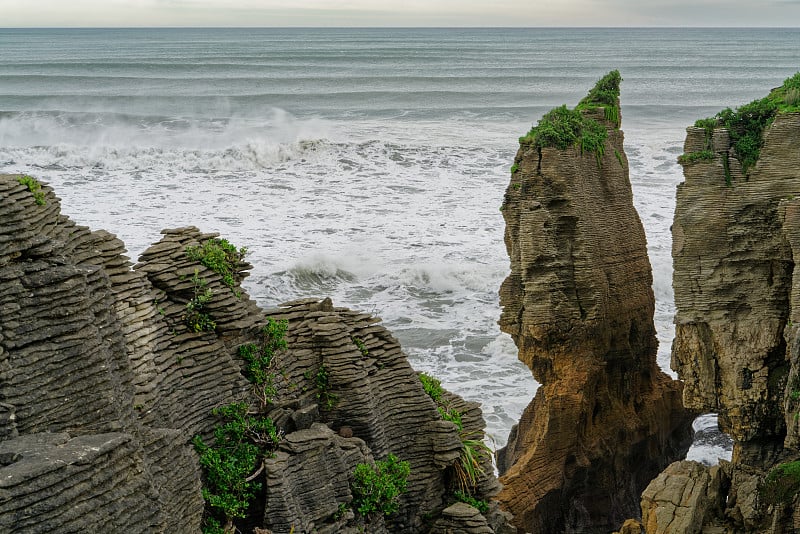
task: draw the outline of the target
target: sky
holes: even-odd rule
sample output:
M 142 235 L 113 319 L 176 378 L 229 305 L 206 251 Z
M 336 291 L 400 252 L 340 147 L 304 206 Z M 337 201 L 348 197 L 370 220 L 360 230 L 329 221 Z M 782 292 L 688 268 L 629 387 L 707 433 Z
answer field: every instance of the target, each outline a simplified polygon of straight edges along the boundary
M 649 26 L 738 27 L 800 27 L 800 0 L 68 0 L 0 0 L 0 27 L 120 27 L 143 26 L 218 26 L 304 27 L 417 26 L 451 27 L 478 26 L 501 27 L 593 26 L 610 27 Z

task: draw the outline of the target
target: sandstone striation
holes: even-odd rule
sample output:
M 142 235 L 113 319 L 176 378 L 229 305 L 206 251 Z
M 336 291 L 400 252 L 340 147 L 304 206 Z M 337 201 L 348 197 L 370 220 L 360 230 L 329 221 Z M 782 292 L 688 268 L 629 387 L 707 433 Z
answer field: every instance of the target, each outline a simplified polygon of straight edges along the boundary
M 651 268 L 647 256 L 644 230 L 633 206 L 622 133 L 619 129 L 618 72 L 605 77 L 577 109 L 578 117 L 565 108 L 553 109 L 527 137 L 521 139 L 502 209 L 506 225 L 505 239 L 512 271 L 501 287 L 501 329 L 513 337 L 522 360 L 541 384 L 497 461 L 504 489 L 499 498 L 520 530 L 536 533 L 577 532 L 610 532 L 626 518 L 638 515 L 639 494 L 656 474 L 672 461 L 683 456 L 691 441 L 690 416 L 681 406 L 681 386 L 659 370 L 656 361 L 657 342 L 653 320 L 654 306 Z M 583 135 L 561 146 L 545 136 L 560 130 L 565 120 L 579 125 L 583 119 Z M 598 89 L 605 91 L 606 101 L 597 102 Z
M 513 532 L 508 516 L 498 513 L 444 514 L 454 502 L 455 466 L 462 454 L 464 435 L 482 438 L 484 423 L 478 406 L 447 393 L 449 406 L 462 414 L 463 429 L 443 419 L 395 339 L 373 316 L 334 306 L 329 299 L 304 299 L 263 310 L 239 287 L 251 266 L 241 259 L 226 276 L 187 255 L 187 247 L 198 247 L 219 237 L 191 227 L 163 231 L 163 239 L 144 252 L 134 267 L 125 256 L 124 244 L 110 233 L 83 228 L 61 214 L 58 199 L 46 184 L 35 190 L 15 176 L 0 175 L 0 529 L 4 532 L 199 532 L 204 515 L 203 476 L 192 440 L 195 435 L 209 442 L 218 423 L 211 410 L 241 401 L 275 422 L 279 443 L 254 475 L 260 486 L 245 516 L 232 524 L 244 532 L 268 530 L 275 533 L 340 532 L 428 532 L 439 518 L 466 532 Z M 350 508 L 354 466 L 385 458 L 390 452 L 410 463 L 409 491 L 401 496 L 398 511 L 390 516 L 357 516 Z M 271 322 L 287 321 L 286 344 L 271 360 L 269 396 L 249 381 L 241 346 L 262 341 L 262 328 Z M 487 456 L 471 490 L 474 498 L 488 500 L 500 490 Z M 189 309 L 207 289 L 201 308 L 207 322 L 203 328 L 191 327 Z
M 800 112 L 779 112 L 765 123 L 757 161 L 744 170 L 733 142 L 734 133 L 719 120 L 687 128 L 683 165 L 685 181 L 678 186 L 673 236 L 676 339 L 673 344 L 672 365 L 685 382 L 684 403 L 693 410 L 719 413 L 719 428 L 734 438 L 733 460 L 714 467 L 679 464 L 669 467 L 670 473 L 682 473 L 686 491 L 698 496 L 679 508 L 658 496 L 664 473 L 652 484 L 641 498 L 646 532 L 727 532 L 795 532 L 800 526 L 800 510 L 797 500 L 800 478 L 792 471 L 800 454 L 798 414 L 800 410 L 800 354 L 798 350 L 798 332 L 800 284 L 797 270 L 800 176 Z M 781 95 L 780 87 L 763 100 L 749 104 L 763 106 Z M 694 525 L 689 531 L 671 525 Z M 710 480 L 707 491 L 701 486 Z

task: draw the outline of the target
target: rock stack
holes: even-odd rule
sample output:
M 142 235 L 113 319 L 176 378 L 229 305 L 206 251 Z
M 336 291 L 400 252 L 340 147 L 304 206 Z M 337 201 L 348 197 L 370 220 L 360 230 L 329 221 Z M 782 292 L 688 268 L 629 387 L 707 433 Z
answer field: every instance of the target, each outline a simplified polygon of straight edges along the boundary
M 502 209 L 506 225 L 505 240 L 512 271 L 501 287 L 501 329 L 513 337 L 522 360 L 541 384 L 499 457 L 499 468 L 504 489 L 498 498 L 514 515 L 517 528 L 534 533 L 579 532 L 610 532 L 626 518 L 638 515 L 639 495 L 652 478 L 670 462 L 683 456 L 691 441 L 691 418 L 681 405 L 681 385 L 661 372 L 656 362 L 657 342 L 653 320 L 654 306 L 651 269 L 647 255 L 645 233 L 633 205 L 619 114 L 619 74 L 612 71 L 574 111 L 559 107 L 545 116 L 529 135 L 521 139 Z M 575 135 L 561 143 L 556 133 L 572 127 Z
M 0 174 L 0 532 L 57 532 L 198 533 L 204 516 L 203 477 L 192 437 L 210 440 L 217 421 L 211 410 L 240 401 L 260 408 L 278 426 L 279 444 L 257 475 L 261 487 L 239 528 L 287 534 L 306 532 L 428 532 L 437 524 L 465 532 L 514 532 L 495 502 L 485 514 L 464 503 L 453 514 L 454 466 L 462 455 L 464 435 L 482 439 L 484 423 L 478 406 L 447 393 L 448 407 L 461 413 L 462 430 L 442 417 L 394 338 L 373 316 L 333 306 L 329 299 L 304 299 L 262 311 L 239 286 L 251 266 L 242 259 L 226 274 L 193 259 L 186 250 L 219 238 L 191 227 L 163 231 L 163 239 L 144 252 L 134 267 L 124 255 L 124 244 L 106 231 L 93 232 L 60 214 L 59 201 L 50 188 L 28 177 Z M 398 512 L 388 516 L 355 517 L 349 506 L 353 498 L 351 487 L 355 465 L 385 459 L 391 452 L 411 465 L 407 491 L 400 499 Z M 271 322 L 287 321 L 286 344 L 271 360 L 270 396 L 265 400 L 247 379 L 247 362 L 240 355 L 241 346 L 262 340 L 262 328 Z M 472 491 L 475 499 L 488 500 L 500 490 L 487 456 Z M 201 291 L 203 323 L 191 323 L 189 314 Z

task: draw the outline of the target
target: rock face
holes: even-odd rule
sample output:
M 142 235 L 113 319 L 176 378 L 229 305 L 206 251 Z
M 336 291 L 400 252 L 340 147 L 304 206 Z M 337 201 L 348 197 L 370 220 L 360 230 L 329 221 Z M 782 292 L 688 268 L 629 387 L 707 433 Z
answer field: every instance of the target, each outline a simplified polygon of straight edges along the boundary
M 608 134 L 601 151 L 593 153 L 574 144 L 564 148 L 538 147 L 522 138 L 502 210 L 506 223 L 505 239 L 512 271 L 501 287 L 501 329 L 512 336 L 524 361 L 541 385 L 498 459 L 504 489 L 498 498 L 514 516 L 518 529 L 535 533 L 578 532 L 610 532 L 626 518 L 637 516 L 640 492 L 662 468 L 685 453 L 691 441 L 690 417 L 681 404 L 681 386 L 660 371 L 656 362 L 657 342 L 653 320 L 654 299 L 644 231 L 633 205 L 622 133 L 602 107 L 582 112 L 602 126 Z
M 462 435 L 482 436 L 484 423 L 478 405 L 448 394 L 451 408 L 462 413 L 463 435 L 452 422 L 444 421 L 393 336 L 372 316 L 333 306 L 329 299 L 305 299 L 263 311 L 238 286 L 250 267 L 244 260 L 234 266 L 231 286 L 220 274 L 187 256 L 186 249 L 218 237 L 191 227 L 164 231 L 163 239 L 143 253 L 136 267 L 124 256 L 124 244 L 106 231 L 93 232 L 60 214 L 59 201 L 47 185 L 35 190 L 20 183 L 18 176 L 0 175 L 0 532 L 91 531 L 198 533 L 204 513 L 201 470 L 191 438 L 210 439 L 217 421 L 210 410 L 236 402 L 260 405 L 256 391 L 245 375 L 246 362 L 238 355 L 242 344 L 258 342 L 267 320 L 288 321 L 287 348 L 276 353 L 271 363 L 273 390 L 263 409 L 278 428 L 281 441 L 256 478 L 262 486 L 246 517 L 236 524 L 244 531 L 268 529 L 275 533 L 338 532 L 428 532 L 439 517 L 470 532 L 514 532 L 503 514 L 442 514 L 453 503 L 454 467 L 462 452 Z M 347 507 L 353 498 L 350 486 L 355 465 L 385 458 L 391 452 L 410 463 L 409 491 L 402 496 L 398 512 L 388 517 L 357 518 Z M 187 327 L 187 304 L 196 296 L 199 278 L 212 295 L 202 310 L 215 321 L 215 328 L 199 332 Z M 488 499 L 500 490 L 487 457 L 472 493 L 476 499 Z
M 683 163 L 685 180 L 678 188 L 673 234 L 674 283 L 676 306 L 676 335 L 671 364 L 685 382 L 684 403 L 693 410 L 719 413 L 719 427 L 734 439 L 733 461 L 718 468 L 670 466 L 672 472 L 685 472 L 687 484 L 718 480 L 705 491 L 699 490 L 700 498 L 675 511 L 655 494 L 656 480 L 643 495 L 642 505 L 647 532 L 684 532 L 669 525 L 682 524 L 717 526 L 735 532 L 794 532 L 800 525 L 800 514 L 794 493 L 780 504 L 759 497 L 766 475 L 775 467 L 800 457 L 800 422 L 800 356 L 797 325 L 800 320 L 800 279 L 797 265 L 800 200 L 794 197 L 800 192 L 800 113 L 779 113 L 763 133 L 763 145 L 757 162 L 745 177 L 732 149 L 729 131 L 721 126 L 708 133 L 702 128 L 688 127 L 685 148 L 687 154 L 709 149 L 711 157 Z

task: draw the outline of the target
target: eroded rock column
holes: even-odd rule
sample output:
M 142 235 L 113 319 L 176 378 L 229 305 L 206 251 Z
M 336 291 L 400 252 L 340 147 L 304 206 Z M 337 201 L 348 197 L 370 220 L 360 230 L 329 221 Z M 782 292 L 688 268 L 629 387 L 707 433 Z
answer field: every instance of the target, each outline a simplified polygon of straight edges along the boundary
M 598 148 L 589 151 L 580 138 L 565 148 L 550 146 L 530 136 L 522 139 L 502 210 L 506 224 L 505 240 L 511 263 L 511 273 L 501 286 L 501 330 L 511 334 L 519 350 L 519 358 L 528 365 L 541 385 L 499 457 L 504 490 L 500 497 L 521 530 L 536 533 L 571 532 L 610 532 L 626 518 L 638 515 L 640 493 L 654 476 L 672 461 L 684 455 L 691 439 L 690 417 L 681 405 L 681 386 L 660 371 L 656 363 L 657 341 L 653 320 L 654 299 L 644 231 L 633 204 L 618 110 L 618 84 L 611 104 L 599 105 L 590 98 L 596 89 L 578 107 L 583 116 L 603 128 L 607 137 Z

